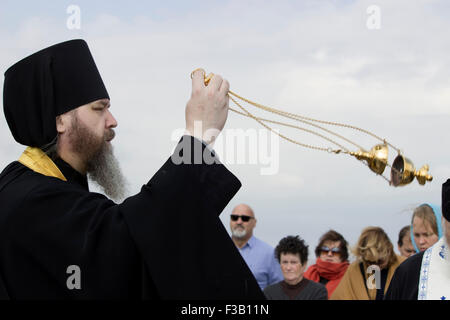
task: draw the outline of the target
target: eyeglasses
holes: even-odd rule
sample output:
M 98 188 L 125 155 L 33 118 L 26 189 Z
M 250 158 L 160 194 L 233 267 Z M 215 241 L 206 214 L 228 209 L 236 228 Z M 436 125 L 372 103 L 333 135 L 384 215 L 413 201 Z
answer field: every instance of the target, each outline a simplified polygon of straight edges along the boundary
M 331 251 L 331 252 L 333 256 L 335 255 L 339 255 L 341 253 L 341 249 L 337 247 L 331 248 L 331 249 L 328 247 L 324 246 L 322 247 L 321 248 L 321 252 L 327 254 L 327 256 L 330 251 Z
M 232 214 L 231 216 L 230 214 L 230 217 L 232 221 L 237 221 L 240 217 L 243 222 L 247 222 L 251 219 L 253 219 L 253 217 L 244 215 L 236 215 Z

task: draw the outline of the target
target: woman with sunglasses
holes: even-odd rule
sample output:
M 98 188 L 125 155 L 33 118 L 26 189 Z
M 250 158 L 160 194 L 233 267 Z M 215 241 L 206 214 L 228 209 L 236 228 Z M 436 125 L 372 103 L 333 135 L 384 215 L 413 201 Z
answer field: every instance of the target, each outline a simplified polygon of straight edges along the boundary
M 395 254 L 393 245 L 388 236 L 382 228 L 378 227 L 368 227 L 363 230 L 353 251 L 357 259 L 348 268 L 344 276 L 331 296 L 330 300 L 383 300 L 384 296 L 387 291 L 396 268 L 406 259 Z
M 304 275 L 307 279 L 324 284 L 328 292 L 328 296 L 329 298 L 338 285 L 345 273 L 349 265 L 348 256 L 347 242 L 342 235 L 334 230 L 330 230 L 320 237 L 319 243 L 315 250 L 315 253 L 317 258 L 315 264 L 310 266 Z

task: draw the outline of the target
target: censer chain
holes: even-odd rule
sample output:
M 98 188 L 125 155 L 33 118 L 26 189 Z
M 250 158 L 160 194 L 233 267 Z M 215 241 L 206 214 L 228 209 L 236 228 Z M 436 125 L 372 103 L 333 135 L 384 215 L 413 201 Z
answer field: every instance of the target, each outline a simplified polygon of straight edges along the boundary
M 349 154 L 350 150 L 333 140 L 329 138 L 311 130 L 301 127 L 278 121 L 271 120 L 257 117 L 252 114 L 245 108 L 239 103 L 230 95 L 231 91 L 229 91 L 229 96 L 232 101 L 240 108 L 245 112 L 241 112 L 230 107 L 228 108 L 232 111 L 243 116 L 247 117 L 252 118 L 263 126 L 270 131 L 276 134 L 282 138 L 290 142 L 301 146 L 307 148 L 315 150 L 326 151 L 330 153 L 340 154 L 339 153 Z M 302 143 L 296 140 L 287 137 L 274 130 L 263 122 L 266 122 L 280 125 L 298 129 L 310 133 L 326 140 L 336 145 L 342 149 L 334 149 L 314 146 Z M 308 124 L 316 127 L 341 138 L 354 145 L 355 145 L 361 149 L 364 149 L 348 139 L 337 134 L 327 129 L 311 123 L 303 119 L 294 119 Z M 390 183 L 392 182 L 382 174 L 377 174 Z M 366 166 L 369 166 L 365 161 L 358 160 Z M 316 122 L 327 123 L 326 121 L 316 120 Z M 285 114 L 285 112 L 274 109 L 278 115 L 278 111 Z M 352 127 L 347 125 L 335 124 L 338 125 Z M 247 102 L 249 101 L 246 99 L 241 99 Z M 291 118 L 292 113 L 287 117 Z M 394 169 L 388 164 L 386 165 Z M 381 140 L 385 143 L 387 141 Z M 355 127 L 353 128 L 360 129 Z M 358 130 L 360 131 L 364 129 Z M 236 96 L 235 94 L 232 95 Z
M 230 107 L 228 108 L 234 112 L 241 115 L 252 118 L 270 131 L 276 134 L 282 138 L 290 142 L 306 148 L 338 154 L 341 153 L 348 154 L 352 153 L 348 149 L 331 139 L 314 131 L 301 127 L 282 122 L 256 117 L 233 98 L 232 96 L 260 109 L 276 114 L 280 116 L 292 119 L 317 128 L 346 141 L 364 151 L 362 147 L 350 140 L 332 131 L 310 122 L 316 122 L 326 125 L 337 126 L 352 129 L 366 134 L 380 141 L 396 150 L 401 155 L 401 150 L 397 148 L 382 138 L 367 130 L 351 125 L 334 122 L 326 121 L 305 117 L 297 114 L 291 113 L 265 106 L 245 98 L 229 90 L 228 93 L 229 98 L 244 112 L 241 112 Z M 290 138 L 274 130 L 264 122 L 276 124 L 298 129 L 313 134 L 334 144 L 342 149 L 338 149 L 326 148 L 305 144 Z M 202 68 L 203 73 L 205 80 L 205 84 L 207 86 L 213 75 L 212 73 L 206 76 Z M 376 173 L 391 184 L 392 181 L 387 178 L 384 175 Z M 385 164 L 393 170 L 398 172 L 399 171 L 387 163 Z M 366 162 L 360 160 L 364 165 L 369 166 Z M 196 69 L 191 74 L 191 79 L 194 72 L 200 69 Z
M 297 114 L 291 113 L 273 108 L 272 107 L 268 107 L 245 98 L 241 96 L 230 90 L 229 91 L 229 96 L 233 95 L 235 97 L 253 106 L 266 111 L 299 121 L 312 125 L 312 124 L 307 121 L 321 123 L 327 125 L 338 126 L 351 129 L 362 132 L 390 146 L 394 149 L 399 153 L 401 153 L 400 149 L 394 146 L 390 143 L 380 137 L 369 131 L 355 126 L 341 123 L 321 120 L 305 117 Z M 321 127 L 317 127 L 337 136 L 356 146 L 362 150 L 365 150 L 363 148 L 345 138 L 326 129 Z

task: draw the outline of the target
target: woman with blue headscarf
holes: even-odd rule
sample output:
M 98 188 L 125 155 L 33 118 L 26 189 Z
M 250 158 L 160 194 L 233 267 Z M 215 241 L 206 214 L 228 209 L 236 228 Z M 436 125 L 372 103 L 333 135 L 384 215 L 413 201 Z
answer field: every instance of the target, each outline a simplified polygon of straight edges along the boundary
M 438 238 L 437 242 L 432 245 L 427 249 L 411 256 L 400 265 L 396 270 L 388 290 L 385 296 L 385 300 L 450 300 L 450 189 L 450 178 L 442 186 L 442 209 L 428 204 L 423 204 L 414 210 L 413 221 L 413 227 L 418 226 L 413 231 L 416 235 L 415 243 L 419 251 L 424 241 L 419 238 L 424 238 L 420 229 L 418 217 L 422 216 L 422 222 L 428 230 L 428 241 L 431 242 Z M 431 207 L 433 219 L 425 218 L 424 211 L 428 212 L 427 217 Z
M 417 253 L 418 252 L 424 251 L 437 242 L 442 236 L 441 216 L 441 208 L 435 205 L 424 203 L 416 208 L 413 213 L 411 224 L 411 235 L 412 243 Z

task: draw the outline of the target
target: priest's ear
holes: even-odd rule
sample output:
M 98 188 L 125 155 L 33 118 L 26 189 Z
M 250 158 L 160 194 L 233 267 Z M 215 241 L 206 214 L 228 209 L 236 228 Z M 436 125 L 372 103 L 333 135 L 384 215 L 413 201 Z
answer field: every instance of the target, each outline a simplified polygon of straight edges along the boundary
M 72 116 L 73 110 L 68 112 L 67 112 L 56 117 L 56 127 L 58 134 L 62 134 L 68 130 L 70 128 L 72 120 Z

